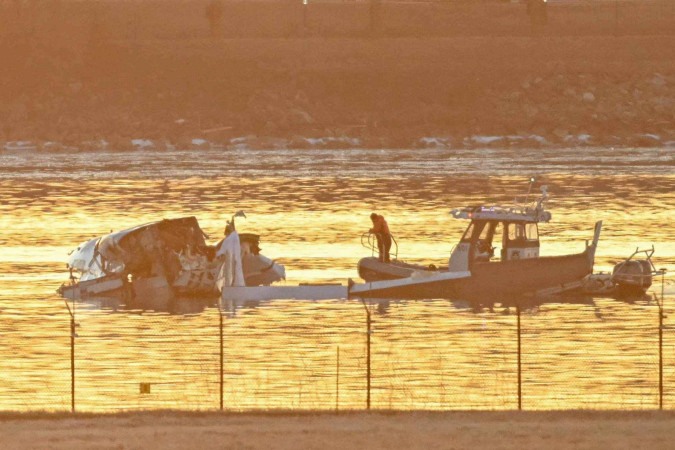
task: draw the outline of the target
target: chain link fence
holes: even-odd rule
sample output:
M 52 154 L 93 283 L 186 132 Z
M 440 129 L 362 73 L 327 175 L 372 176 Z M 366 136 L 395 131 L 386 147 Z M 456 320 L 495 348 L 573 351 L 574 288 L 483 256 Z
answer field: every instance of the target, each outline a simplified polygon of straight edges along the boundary
M 426 410 L 675 409 L 675 332 L 672 309 L 655 298 L 632 303 L 607 299 L 569 303 L 469 305 L 458 302 L 276 302 L 248 304 L 228 309 L 213 304 L 194 311 L 111 308 L 83 303 L 70 304 L 60 313 L 46 317 L 45 329 L 57 325 L 64 331 L 58 335 L 42 334 L 40 326 L 16 325 L 21 332 L 5 334 L 4 343 L 12 347 L 17 357 L 4 361 L 0 381 L 0 411 L 59 411 L 98 412 L 159 409 L 243 411 L 279 409 L 292 410 Z

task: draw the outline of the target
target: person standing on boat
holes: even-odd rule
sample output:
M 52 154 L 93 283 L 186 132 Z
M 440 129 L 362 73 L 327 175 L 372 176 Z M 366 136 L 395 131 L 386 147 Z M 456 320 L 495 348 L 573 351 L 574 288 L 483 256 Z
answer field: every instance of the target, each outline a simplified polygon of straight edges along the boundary
M 383 216 L 372 212 L 370 216 L 373 226 L 369 231 L 375 235 L 378 243 L 379 259 L 380 262 L 390 262 L 390 249 L 392 244 L 392 240 L 389 228 L 387 222 Z

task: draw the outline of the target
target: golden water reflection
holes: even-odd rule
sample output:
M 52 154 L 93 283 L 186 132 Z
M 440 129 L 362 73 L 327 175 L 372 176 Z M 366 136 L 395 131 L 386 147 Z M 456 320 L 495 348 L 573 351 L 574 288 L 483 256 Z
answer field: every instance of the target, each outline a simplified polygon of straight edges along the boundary
M 64 261 L 69 250 L 91 237 L 166 217 L 195 215 L 213 242 L 221 237 L 225 219 L 241 208 L 249 218 L 237 222 L 240 230 L 262 234 L 262 252 L 286 265 L 289 283 L 356 279 L 356 262 L 369 251 L 361 247 L 359 236 L 368 229 L 371 210 L 385 214 L 399 243 L 399 257 L 408 261 L 443 264 L 467 223 L 449 218 L 450 208 L 487 202 L 509 203 L 524 191 L 523 176 L 480 172 L 443 174 L 433 170 L 433 152 L 423 164 L 411 157 L 383 163 L 386 173 L 345 176 L 338 170 L 292 168 L 279 175 L 274 157 L 265 170 L 240 166 L 236 175 L 222 174 L 202 161 L 167 176 L 125 168 L 127 155 L 110 156 L 116 177 L 90 168 L 87 176 L 40 176 L 14 161 L 18 176 L 0 176 L 0 331 L 1 335 L 0 410 L 70 409 L 70 345 L 69 316 L 64 302 L 53 292 L 66 277 Z M 147 299 L 127 304 L 109 299 L 76 303 L 76 401 L 78 410 L 161 408 L 211 409 L 219 407 L 220 317 L 216 299 L 171 300 Z M 517 407 L 517 351 L 515 307 L 499 299 L 486 299 L 483 305 L 445 300 L 372 304 L 372 401 L 375 408 L 412 409 L 512 409 Z M 366 323 L 364 306 L 356 301 L 250 303 L 224 312 L 224 406 L 229 409 L 272 408 L 365 408 Z M 536 303 L 524 307 L 522 317 L 523 406 L 528 409 L 561 408 L 651 408 L 658 407 L 658 307 L 650 298 L 629 301 L 577 298 L 565 303 Z M 674 210 L 675 174 L 666 171 L 578 173 L 568 154 L 566 163 L 543 174 L 537 183 L 549 185 L 553 223 L 541 225 L 542 254 L 560 254 L 581 251 L 596 219 L 605 221 L 596 264 L 604 271 L 638 247 L 656 245 L 656 266 L 675 270 Z M 673 278 L 669 275 L 666 285 L 665 374 L 667 408 L 675 408 L 675 333 L 672 329 Z M 364 165 L 350 156 L 329 163 Z M 151 393 L 140 394 L 139 383 L 151 383 Z M 547 164 L 553 166 L 557 156 L 549 155 Z

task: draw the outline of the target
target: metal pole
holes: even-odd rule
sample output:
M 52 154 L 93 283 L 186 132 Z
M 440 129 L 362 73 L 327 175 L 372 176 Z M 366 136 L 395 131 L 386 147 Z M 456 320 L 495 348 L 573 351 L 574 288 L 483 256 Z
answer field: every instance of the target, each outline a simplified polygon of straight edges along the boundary
M 522 410 L 522 376 L 521 353 L 521 318 L 520 309 L 519 305 L 516 305 L 517 319 L 517 365 L 518 387 L 518 411 Z
M 341 347 L 337 346 L 336 367 L 336 394 L 335 396 L 336 398 L 335 409 L 337 413 L 339 410 L 339 387 L 340 365 L 340 348 Z
M 367 410 L 370 410 L 371 402 L 371 318 L 370 311 L 363 297 L 361 300 L 365 310 L 366 314 L 367 335 L 366 342 L 367 362 L 367 371 L 366 375 L 367 381 Z
M 75 302 L 73 299 L 73 304 L 72 308 L 68 305 L 67 300 L 65 303 L 71 318 L 70 323 L 70 348 L 71 352 L 70 356 L 71 370 L 71 412 L 75 412 L 75 330 L 76 326 L 75 319 Z
M 224 383 L 224 343 L 223 322 L 223 318 L 222 309 L 219 302 L 219 322 L 220 344 L 220 352 L 219 389 L 220 410 L 222 411 L 224 406 L 224 397 L 223 393 Z
M 661 302 L 658 302 L 659 310 L 659 409 L 662 410 L 663 408 L 663 344 L 663 316 L 664 318 L 662 302 L 663 298 L 662 297 Z
M 71 324 L 70 328 L 71 334 L 71 412 L 75 412 L 75 319 L 73 314 L 71 317 Z
M 525 198 L 525 205 L 527 205 L 527 204 L 533 183 L 535 182 L 535 178 L 531 176 L 530 181 L 528 191 Z
M 659 409 L 663 411 L 663 330 L 664 324 L 663 326 L 664 313 L 663 309 L 664 301 L 664 288 L 665 268 L 660 270 L 662 276 L 661 297 L 660 301 L 657 301 L 659 309 Z
M 371 318 L 369 310 L 366 307 L 367 317 L 367 410 L 370 410 L 371 402 Z

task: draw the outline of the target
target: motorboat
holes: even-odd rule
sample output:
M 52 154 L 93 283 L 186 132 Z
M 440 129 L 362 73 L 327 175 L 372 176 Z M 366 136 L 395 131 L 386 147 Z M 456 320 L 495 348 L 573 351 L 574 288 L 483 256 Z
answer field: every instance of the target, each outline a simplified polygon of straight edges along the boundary
M 550 222 L 552 215 L 544 208 L 548 197 L 546 185 L 541 187 L 541 196 L 530 204 L 525 200 L 522 204 L 512 206 L 482 205 L 453 209 L 451 215 L 453 219 L 470 220 L 468 225 L 456 246 L 452 250 L 447 267 L 438 267 L 409 264 L 394 259 L 387 263 L 374 256 L 363 258 L 358 262 L 358 273 L 365 283 L 350 285 L 350 295 L 365 298 L 449 298 L 470 299 L 499 298 L 532 294 L 546 290 L 550 292 L 578 288 L 584 279 L 593 273 L 594 259 L 602 226 L 602 221 L 596 222 L 591 243 L 587 240 L 581 252 L 557 256 L 540 256 L 539 224 Z
M 234 227 L 234 217 L 246 217 L 240 210 L 228 222 L 227 237 L 213 245 L 207 244 L 205 234 L 194 216 L 156 221 L 94 238 L 83 243 L 72 252 L 67 261 L 70 278 L 57 291 L 66 298 L 79 299 L 98 296 L 157 297 L 180 297 L 217 295 L 221 285 L 236 282 L 243 286 L 266 286 L 285 278 L 285 267 L 260 253 L 260 236 L 252 233 L 237 233 Z M 235 253 L 240 277 L 235 281 L 226 269 L 232 267 L 232 257 Z

